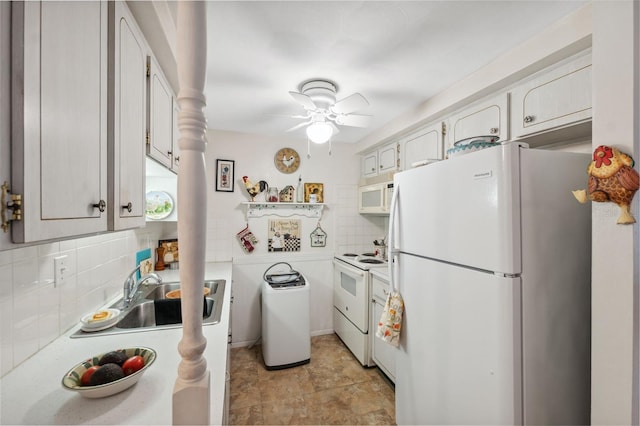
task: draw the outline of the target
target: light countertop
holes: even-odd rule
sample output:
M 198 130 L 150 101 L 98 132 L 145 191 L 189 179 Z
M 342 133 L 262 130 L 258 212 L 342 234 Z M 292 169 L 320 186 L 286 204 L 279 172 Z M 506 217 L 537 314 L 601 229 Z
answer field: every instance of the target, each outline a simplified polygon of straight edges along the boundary
M 69 338 L 79 327 L 74 327 L 13 370 L 0 380 L 0 424 L 151 424 L 155 425 L 172 424 L 172 395 L 180 357 L 177 346 L 182 337 L 182 328 L 169 329 L 83 338 Z M 94 355 L 120 348 L 144 346 L 156 349 L 157 359 L 134 386 L 116 395 L 97 399 L 84 398 L 75 392 L 65 390 L 61 384 L 62 377 L 74 365 Z M 232 268 L 230 263 L 207 263 L 204 279 L 225 279 L 226 283 L 221 321 L 217 324 L 205 325 L 203 329 L 207 344 L 204 354 L 211 379 L 210 424 L 222 424 L 224 410 L 225 382 L 227 367 L 227 340 L 229 324 Z M 179 280 L 179 270 L 162 272 L 164 282 Z
M 381 279 L 387 281 L 389 281 L 389 272 L 388 268 L 384 267 L 386 268 L 372 268 L 369 270 L 373 276 L 376 276 Z

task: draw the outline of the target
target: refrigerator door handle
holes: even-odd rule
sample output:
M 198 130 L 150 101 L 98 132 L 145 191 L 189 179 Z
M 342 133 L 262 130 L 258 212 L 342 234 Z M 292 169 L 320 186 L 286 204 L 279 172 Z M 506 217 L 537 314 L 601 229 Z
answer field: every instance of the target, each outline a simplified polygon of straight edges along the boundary
M 397 208 L 400 188 L 398 184 L 394 182 L 394 188 L 390 206 L 389 230 L 388 239 L 389 256 L 388 263 L 388 267 L 390 287 L 390 292 L 397 291 L 394 276 L 394 265 L 396 260 L 396 256 L 399 250 L 396 244 L 395 235 L 395 224 L 397 217 Z

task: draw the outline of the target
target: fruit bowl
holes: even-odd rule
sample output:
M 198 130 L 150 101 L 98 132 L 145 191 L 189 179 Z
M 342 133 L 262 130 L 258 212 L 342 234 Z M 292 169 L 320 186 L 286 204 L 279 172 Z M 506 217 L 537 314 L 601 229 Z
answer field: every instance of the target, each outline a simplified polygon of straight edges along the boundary
M 98 365 L 99 360 L 108 352 L 96 355 L 76 365 L 67 372 L 62 379 L 62 385 L 65 389 L 78 392 L 82 396 L 88 398 L 99 398 L 114 395 L 127 389 L 137 383 L 147 369 L 152 365 L 156 358 L 156 351 L 150 348 L 144 347 L 135 347 L 131 348 L 117 349 L 116 352 L 123 352 L 127 358 L 139 355 L 144 359 L 144 366 L 139 370 L 133 373 L 111 382 L 103 384 L 91 386 L 87 385 L 81 385 L 81 379 L 83 375 L 90 367 Z

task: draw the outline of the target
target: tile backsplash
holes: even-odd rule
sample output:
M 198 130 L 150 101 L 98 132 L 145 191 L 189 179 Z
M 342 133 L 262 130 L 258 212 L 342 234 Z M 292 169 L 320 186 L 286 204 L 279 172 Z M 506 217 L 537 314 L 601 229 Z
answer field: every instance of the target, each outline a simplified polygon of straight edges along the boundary
M 123 282 L 127 275 L 135 266 L 135 254 L 138 249 L 152 245 L 147 235 L 137 236 L 133 230 L 107 234 L 13 249 L 0 252 L 0 375 L 4 375 L 75 325 L 83 314 L 101 306 L 122 291 Z M 61 284 L 54 283 L 54 257 L 66 256 L 65 281 Z

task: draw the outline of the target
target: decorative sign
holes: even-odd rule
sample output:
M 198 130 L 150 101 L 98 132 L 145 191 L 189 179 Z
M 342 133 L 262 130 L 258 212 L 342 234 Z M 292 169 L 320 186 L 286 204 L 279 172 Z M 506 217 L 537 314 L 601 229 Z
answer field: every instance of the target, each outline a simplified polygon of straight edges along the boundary
M 164 248 L 164 254 L 163 259 L 164 263 L 179 262 L 179 248 L 178 239 L 160 239 L 158 242 L 158 246 Z
M 300 251 L 301 244 L 300 237 L 301 221 L 298 219 L 277 219 L 268 221 L 268 252 L 295 252 Z
M 326 245 L 326 241 L 327 235 L 321 227 L 319 221 L 316 228 L 310 235 L 311 241 L 311 247 L 325 247 Z

